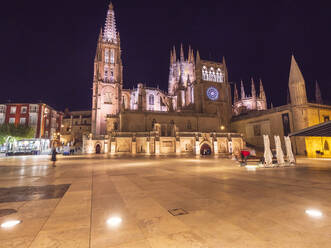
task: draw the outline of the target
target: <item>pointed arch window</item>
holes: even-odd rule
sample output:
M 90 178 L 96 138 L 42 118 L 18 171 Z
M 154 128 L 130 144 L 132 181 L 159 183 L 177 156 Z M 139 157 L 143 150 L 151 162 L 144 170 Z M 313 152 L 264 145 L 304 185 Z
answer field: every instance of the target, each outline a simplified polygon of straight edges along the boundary
M 109 63 L 109 50 L 107 47 L 105 50 L 105 63 Z
M 325 140 L 324 145 L 324 149 L 325 151 L 329 151 L 329 145 L 327 140 Z
M 215 72 L 213 67 L 211 67 L 209 73 L 209 81 L 216 81 L 215 78 Z
M 152 95 L 149 95 L 149 105 L 154 105 L 154 95 L 150 94 Z
M 107 104 L 112 104 L 112 93 L 108 92 L 106 92 L 104 96 L 104 103 Z
M 202 76 L 203 80 L 207 81 L 208 79 L 208 74 L 207 67 L 205 66 L 203 66 L 202 71 Z
M 220 68 L 218 68 L 216 74 L 216 82 L 223 82 L 224 80 L 223 74 Z
M 114 49 L 111 49 L 110 52 L 110 63 L 114 64 L 115 62 L 115 53 Z
M 108 66 L 105 66 L 104 69 L 104 77 L 105 81 L 107 81 L 109 77 L 109 70 Z

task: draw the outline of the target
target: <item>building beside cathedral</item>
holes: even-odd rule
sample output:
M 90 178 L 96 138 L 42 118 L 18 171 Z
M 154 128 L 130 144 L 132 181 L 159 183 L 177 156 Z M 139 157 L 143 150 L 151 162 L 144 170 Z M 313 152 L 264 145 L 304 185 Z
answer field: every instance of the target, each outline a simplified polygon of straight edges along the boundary
M 233 111 L 240 114 L 233 117 L 231 123 L 231 127 L 233 131 L 243 133 L 246 142 L 257 147 L 263 148 L 263 139 L 262 135 L 266 134 L 271 137 L 271 147 L 275 147 L 274 141 L 272 137 L 275 135 L 280 135 L 282 141 L 283 137 L 308 127 L 330 120 L 331 112 L 331 106 L 323 103 L 319 87 L 316 82 L 315 98 L 315 102 L 309 102 L 307 97 L 305 80 L 293 55 L 292 54 L 291 62 L 288 86 L 289 90 L 289 95 L 288 104 L 270 109 L 265 108 L 260 111 L 250 111 L 243 113 Z M 331 152 L 330 148 L 331 142 L 331 137 L 291 137 L 292 143 L 295 153 L 301 155 L 305 155 L 309 157 L 331 157 Z M 265 96 L 261 95 L 262 90 L 260 86 L 260 99 L 265 99 Z M 242 93 L 242 98 L 247 99 L 243 97 L 246 94 Z M 234 107 L 237 102 L 235 100 Z M 253 88 L 252 93 L 253 96 Z
M 116 29 L 114 6 L 110 4 L 107 14 L 105 26 L 100 32 L 98 40 L 94 65 L 92 106 L 92 133 L 83 139 L 84 153 L 109 153 L 113 154 L 122 153 L 142 153 L 149 154 L 190 153 L 225 154 L 241 149 L 244 144 L 240 133 L 230 133 L 230 122 L 232 115 L 232 104 L 231 89 L 228 79 L 227 67 L 224 58 L 220 61 L 201 60 L 198 50 L 195 55 L 193 49 L 189 48 L 186 57 L 182 45 L 178 55 L 174 46 L 170 53 L 170 60 L 168 92 L 139 83 L 135 89 L 123 89 L 123 66 L 121 56 L 121 43 L 120 36 Z

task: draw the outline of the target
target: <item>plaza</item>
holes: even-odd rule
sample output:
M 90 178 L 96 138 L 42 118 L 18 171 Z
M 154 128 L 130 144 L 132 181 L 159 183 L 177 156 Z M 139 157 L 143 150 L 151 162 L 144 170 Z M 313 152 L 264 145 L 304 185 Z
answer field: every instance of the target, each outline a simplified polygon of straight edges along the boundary
M 100 248 L 153 248 L 176 247 L 184 248 L 213 247 L 241 247 L 294 247 L 298 248 L 307 247 L 330 247 L 331 233 L 331 206 L 330 202 L 331 184 L 331 171 L 330 160 L 298 158 L 296 167 L 278 168 L 264 168 L 249 170 L 239 167 L 236 161 L 224 158 L 193 156 L 139 156 L 113 157 L 109 155 L 81 155 L 83 156 L 59 157 L 56 168 L 52 168 L 48 156 L 13 157 L 0 159 L 0 224 L 10 220 L 22 221 L 17 225 L 10 228 L 0 228 L 0 248 L 9 248 L 87 247 Z

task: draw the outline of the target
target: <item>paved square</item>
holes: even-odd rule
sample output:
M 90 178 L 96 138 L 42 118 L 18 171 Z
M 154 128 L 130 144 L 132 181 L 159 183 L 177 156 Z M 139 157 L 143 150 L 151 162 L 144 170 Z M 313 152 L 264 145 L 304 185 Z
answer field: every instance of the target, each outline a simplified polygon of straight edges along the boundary
M 55 185 L 70 185 L 63 197 L 59 196 L 42 199 L 6 202 L 0 203 L 0 209 L 8 209 L 0 217 L 0 223 L 10 220 L 22 220 L 21 224 L 9 229 L 0 228 L 0 248 L 22 247 L 37 248 L 58 247 L 129 248 L 163 248 L 168 247 L 189 248 L 206 247 L 225 248 L 293 247 L 326 248 L 331 246 L 331 160 L 298 159 L 298 167 L 289 168 L 259 169 L 253 172 L 238 167 L 234 161 L 228 159 L 184 157 L 162 157 L 108 158 L 101 156 L 80 156 L 59 158 L 56 168 L 52 168 L 48 157 L 0 158 L 0 188 L 27 187 L 49 187 L 54 190 Z M 322 212 L 322 217 L 313 217 L 304 212 L 309 209 L 315 209 Z M 188 214 L 174 216 L 167 211 L 173 209 L 184 209 Z

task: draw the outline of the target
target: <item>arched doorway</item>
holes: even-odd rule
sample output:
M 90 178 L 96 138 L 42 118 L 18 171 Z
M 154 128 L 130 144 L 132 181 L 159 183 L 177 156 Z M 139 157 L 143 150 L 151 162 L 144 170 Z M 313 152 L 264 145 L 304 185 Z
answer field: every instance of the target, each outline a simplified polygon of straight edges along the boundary
M 200 150 L 200 154 L 203 155 L 211 155 L 212 151 L 210 146 L 206 143 L 205 143 L 201 146 Z
M 96 147 L 96 154 L 100 154 L 101 152 L 101 148 L 100 144 L 97 144 Z

